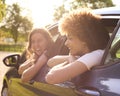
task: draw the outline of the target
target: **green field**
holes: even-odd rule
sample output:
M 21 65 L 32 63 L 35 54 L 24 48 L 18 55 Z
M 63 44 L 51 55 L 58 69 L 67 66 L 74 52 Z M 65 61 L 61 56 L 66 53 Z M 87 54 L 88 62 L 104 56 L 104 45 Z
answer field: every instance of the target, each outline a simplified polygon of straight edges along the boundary
M 0 44 L 0 51 L 4 51 L 13 52 L 21 52 L 26 48 L 22 45 L 10 45 L 4 44 Z

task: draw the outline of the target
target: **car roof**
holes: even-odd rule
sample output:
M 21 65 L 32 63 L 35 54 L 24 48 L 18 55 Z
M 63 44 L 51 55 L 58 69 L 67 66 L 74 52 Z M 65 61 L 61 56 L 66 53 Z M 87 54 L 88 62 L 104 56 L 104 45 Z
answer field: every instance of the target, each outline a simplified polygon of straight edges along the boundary
M 102 16 L 100 17 L 104 20 L 101 21 L 106 20 L 111 20 L 115 21 L 115 24 L 120 18 L 120 7 L 118 6 L 114 6 L 116 7 L 108 7 L 104 8 L 96 9 L 93 10 L 93 13 L 100 15 Z
M 99 14 L 103 16 L 111 15 L 112 16 L 120 16 L 120 7 L 118 6 L 114 6 L 116 7 L 109 7 L 97 9 L 95 9 L 92 11 L 96 14 Z
M 110 26 L 115 27 L 117 23 L 120 18 L 120 6 L 116 6 L 112 7 L 109 7 L 97 9 L 92 10 L 93 12 L 94 13 L 100 15 L 101 15 L 101 19 L 103 19 L 101 21 L 103 25 L 108 26 Z

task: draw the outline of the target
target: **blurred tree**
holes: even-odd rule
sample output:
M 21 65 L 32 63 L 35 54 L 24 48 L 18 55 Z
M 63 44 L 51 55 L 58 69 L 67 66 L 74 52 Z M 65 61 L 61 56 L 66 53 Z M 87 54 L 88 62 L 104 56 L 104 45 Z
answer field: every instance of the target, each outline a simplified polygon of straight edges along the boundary
M 33 25 L 31 21 L 26 17 L 22 17 L 21 14 L 21 9 L 19 5 L 18 4 L 14 4 L 12 5 L 7 7 L 7 11 L 6 12 L 7 14 L 2 23 L 3 23 L 3 26 L 0 28 L 3 29 L 5 31 L 10 32 L 11 36 L 12 34 L 12 38 L 13 38 L 15 43 L 17 43 L 18 39 L 20 33 L 24 33 L 28 32 L 32 29 Z
M 6 5 L 5 4 L 5 0 L 0 0 L 0 22 L 5 15 L 5 11 Z
M 114 6 L 111 0 L 69 0 L 71 1 L 67 0 L 64 0 L 63 3 L 64 4 L 60 6 L 55 8 L 54 17 L 54 21 L 58 21 L 62 16 L 63 14 L 70 11 L 75 9 L 87 7 L 86 8 L 96 9 L 101 8 Z
M 54 21 L 58 21 L 62 16 L 62 14 L 68 12 L 65 8 L 65 5 L 64 4 L 55 9 L 55 12 L 53 16 L 55 17 L 54 20 Z

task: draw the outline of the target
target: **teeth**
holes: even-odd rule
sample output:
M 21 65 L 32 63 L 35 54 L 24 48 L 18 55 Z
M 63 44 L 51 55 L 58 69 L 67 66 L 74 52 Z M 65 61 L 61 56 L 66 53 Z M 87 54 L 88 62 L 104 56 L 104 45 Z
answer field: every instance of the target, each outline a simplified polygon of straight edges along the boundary
M 36 49 L 36 51 L 40 51 L 40 49 Z

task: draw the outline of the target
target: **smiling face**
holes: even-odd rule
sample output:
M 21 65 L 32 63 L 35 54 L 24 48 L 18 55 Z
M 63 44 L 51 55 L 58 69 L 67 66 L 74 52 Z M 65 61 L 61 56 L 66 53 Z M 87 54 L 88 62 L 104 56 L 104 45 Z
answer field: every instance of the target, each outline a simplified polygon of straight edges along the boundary
M 45 37 L 40 33 L 36 33 L 38 32 L 34 33 L 31 37 L 31 48 L 34 53 L 40 56 L 47 48 L 47 41 Z
M 88 52 L 89 52 L 89 50 L 86 43 L 80 40 L 77 36 L 71 35 L 67 35 L 67 39 L 65 43 L 65 44 L 69 49 L 70 51 L 68 52 L 72 55 L 82 55 Z

